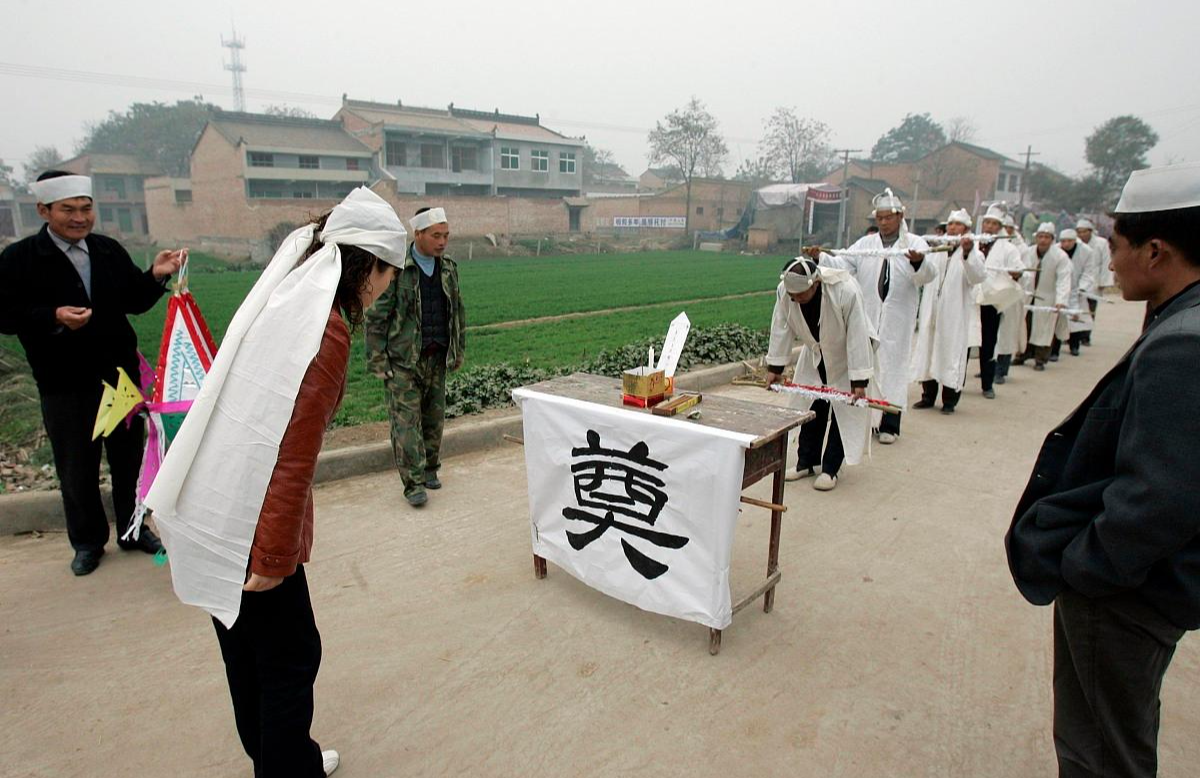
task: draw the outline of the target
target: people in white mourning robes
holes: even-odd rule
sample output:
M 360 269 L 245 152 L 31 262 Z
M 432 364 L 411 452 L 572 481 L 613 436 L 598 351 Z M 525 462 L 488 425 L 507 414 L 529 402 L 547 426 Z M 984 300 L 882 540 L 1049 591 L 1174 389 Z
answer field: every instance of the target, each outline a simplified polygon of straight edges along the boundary
M 1022 253 L 1026 266 L 1033 269 L 1031 304 L 1036 307 L 1052 307 L 1061 310 L 1067 307 L 1070 297 L 1073 266 L 1070 259 L 1055 242 L 1055 224 L 1048 222 L 1039 225 L 1035 238 L 1035 244 L 1026 248 Z M 1034 360 L 1034 370 L 1043 371 L 1050 356 L 1050 349 L 1055 336 L 1056 328 L 1061 328 L 1062 337 L 1067 337 L 1067 319 L 1056 312 L 1044 311 L 1028 311 L 1027 315 L 1028 335 L 1028 345 L 1023 354 L 1014 360 L 1014 364 L 1023 364 L 1030 359 Z

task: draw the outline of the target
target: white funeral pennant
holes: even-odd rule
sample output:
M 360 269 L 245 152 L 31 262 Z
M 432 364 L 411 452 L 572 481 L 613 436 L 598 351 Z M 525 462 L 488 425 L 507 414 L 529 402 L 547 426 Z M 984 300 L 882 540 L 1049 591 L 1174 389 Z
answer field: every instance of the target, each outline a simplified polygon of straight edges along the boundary
M 730 563 L 732 542 L 739 506 L 745 452 L 753 437 L 677 420 L 520 389 L 513 393 L 522 410 L 534 553 L 556 564 L 591 587 L 643 609 L 723 629 L 731 622 Z

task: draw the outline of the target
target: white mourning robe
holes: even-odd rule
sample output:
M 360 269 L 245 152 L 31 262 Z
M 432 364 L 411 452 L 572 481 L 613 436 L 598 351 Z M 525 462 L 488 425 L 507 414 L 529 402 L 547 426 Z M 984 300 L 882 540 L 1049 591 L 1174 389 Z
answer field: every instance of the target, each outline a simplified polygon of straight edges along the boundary
M 866 316 L 880 340 L 878 352 L 880 389 L 884 399 L 902 409 L 906 408 L 911 371 L 911 352 L 919 299 L 919 287 L 929 283 L 937 275 L 934 267 L 926 258 L 918 270 L 904 254 L 881 254 L 875 255 L 845 256 L 821 255 L 820 262 L 823 266 L 848 269 L 861 288 Z M 898 239 L 891 248 L 903 251 L 912 250 L 925 254 L 929 252 L 929 245 L 920 237 L 909 233 L 903 226 Z M 851 246 L 852 250 L 885 250 L 879 234 L 863 236 Z M 887 300 L 880 299 L 878 286 L 880 272 L 886 262 L 890 268 L 890 281 Z
M 977 245 L 973 245 L 965 259 L 961 246 L 951 254 L 930 254 L 924 262 L 933 264 L 937 274 L 935 280 L 923 288 L 919 314 L 917 337 L 913 352 L 912 381 L 935 380 L 945 387 L 961 392 L 965 384 L 968 341 L 972 316 L 975 312 L 973 290 L 986 276 L 984 259 Z
M 1050 246 L 1045 256 L 1038 258 L 1036 245 L 1027 247 L 1024 253 L 1026 264 L 1039 272 L 1027 274 L 1031 283 L 1036 283 L 1029 303 L 1036 306 L 1068 306 L 1071 292 L 1072 262 L 1056 243 Z M 1035 346 L 1043 347 L 1051 345 L 1060 318 L 1065 331 L 1065 318 L 1056 313 L 1042 312 L 1033 312 L 1028 342 Z
M 1091 240 L 1086 244 L 1096 255 L 1095 263 L 1097 278 L 1096 285 L 1098 289 L 1094 292 L 1098 294 L 1100 289 L 1111 287 L 1115 285 L 1115 278 L 1113 272 L 1110 268 L 1111 260 L 1111 252 L 1109 242 L 1094 231 Z
M 1072 269 L 1071 293 L 1068 308 L 1089 311 L 1087 293 L 1094 294 L 1096 285 L 1096 270 L 1095 253 L 1085 244 L 1077 240 L 1074 253 L 1070 258 Z M 1090 311 L 1065 318 L 1069 321 L 1067 327 L 1069 332 L 1090 331 L 1094 325 Z
M 1023 300 L 1019 300 L 1000 311 L 1001 317 L 997 338 L 996 355 L 1020 353 L 1025 347 L 1026 335 L 1024 325 L 1024 315 Z M 985 266 L 988 275 L 1009 273 L 1022 271 L 1026 268 L 1019 250 L 1010 240 L 997 240 L 992 245 L 986 257 Z
M 847 392 L 851 390 L 851 381 L 868 380 L 867 395 L 874 396 L 877 392 L 877 352 L 878 338 L 866 315 L 863 296 L 858 284 L 845 270 L 819 267 L 821 282 L 820 343 L 813 337 L 800 306 L 789 297 L 782 282 L 777 286 L 777 297 L 772 317 L 767 364 L 780 367 L 789 364 L 792 349 L 798 344 L 802 346 L 795 368 L 795 383 L 807 385 L 822 385 L 818 367 L 823 358 L 827 379 L 825 385 Z M 847 464 L 859 464 L 869 441 L 871 423 L 871 409 L 831 401 L 832 411 L 839 427 Z M 814 400 L 798 395 L 791 395 L 791 406 L 806 411 Z

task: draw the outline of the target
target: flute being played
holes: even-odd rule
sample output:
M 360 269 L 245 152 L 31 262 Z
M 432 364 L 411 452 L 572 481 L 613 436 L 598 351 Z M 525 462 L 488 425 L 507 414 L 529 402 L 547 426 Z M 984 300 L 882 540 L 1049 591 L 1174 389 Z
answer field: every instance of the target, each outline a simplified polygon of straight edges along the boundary
M 1076 316 L 1091 313 L 1087 310 L 1068 308 L 1059 308 L 1055 306 L 1039 305 L 1032 305 L 1028 304 L 1024 306 L 1026 311 L 1038 313 L 1057 313 L 1070 316 Z

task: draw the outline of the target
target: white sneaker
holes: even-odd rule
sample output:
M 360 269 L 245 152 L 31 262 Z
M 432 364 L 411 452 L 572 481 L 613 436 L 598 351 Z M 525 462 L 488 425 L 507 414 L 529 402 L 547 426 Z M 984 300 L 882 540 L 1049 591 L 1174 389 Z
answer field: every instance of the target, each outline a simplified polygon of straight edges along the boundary
M 335 750 L 327 750 L 322 752 L 324 775 L 329 776 L 333 774 L 338 768 L 340 764 L 340 758 L 339 753 Z
M 786 472 L 785 477 L 785 481 L 790 482 L 796 481 L 816 475 L 815 468 L 810 467 L 798 470 L 793 469 Z
M 831 491 L 836 487 L 837 481 L 837 477 L 822 473 L 815 480 L 813 484 L 813 488 L 820 491 Z
M 895 434 L 888 432 L 881 432 L 878 437 L 878 441 L 880 444 L 887 445 L 893 444 L 897 438 Z

